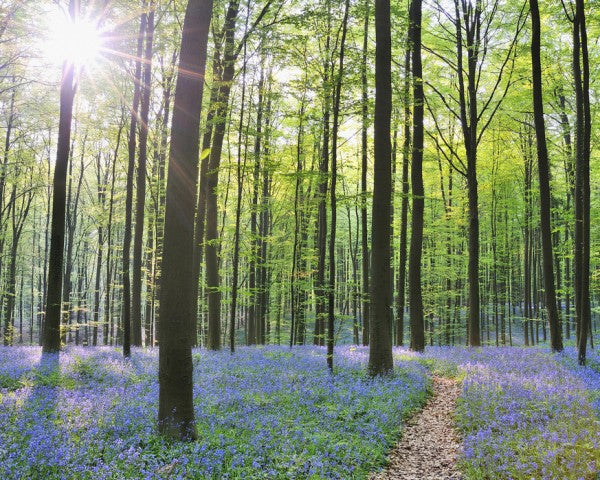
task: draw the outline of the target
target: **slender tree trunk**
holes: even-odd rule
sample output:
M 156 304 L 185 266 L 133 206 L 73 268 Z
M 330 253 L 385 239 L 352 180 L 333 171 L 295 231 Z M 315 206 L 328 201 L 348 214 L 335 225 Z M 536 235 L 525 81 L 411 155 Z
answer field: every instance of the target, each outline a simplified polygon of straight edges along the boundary
M 421 53 L 421 0 L 412 0 L 410 8 L 410 20 L 409 35 L 412 52 L 412 67 L 414 106 L 413 137 L 411 175 L 413 206 L 412 211 L 411 236 L 409 262 L 409 283 L 411 339 L 411 349 L 417 351 L 423 351 L 425 346 L 423 307 L 421 284 L 421 263 L 423 242 L 424 192 L 422 172 L 423 148 L 423 127 L 424 105 Z
M 112 166 L 110 194 L 108 207 L 107 232 L 106 236 L 107 240 L 106 255 L 106 273 L 105 288 L 106 292 L 105 301 L 103 333 L 103 344 L 108 346 L 110 337 L 111 309 L 112 299 L 111 295 L 112 281 L 112 234 L 114 206 L 114 200 L 116 176 L 116 167 L 118 155 L 118 151 L 120 146 L 122 133 L 124 126 L 124 121 L 121 121 L 117 135 L 117 139 L 111 162 Z
M 369 345 L 369 333 L 370 329 L 369 324 L 369 262 L 370 258 L 368 237 L 367 184 L 368 156 L 368 91 L 367 66 L 368 48 L 369 19 L 370 15 L 370 1 L 366 1 L 364 24 L 363 31 L 362 66 L 361 75 L 362 97 L 361 107 L 362 111 L 361 140 L 361 228 L 362 262 L 362 318 L 363 322 L 362 337 L 364 346 Z
M 573 68 L 575 84 L 577 125 L 576 136 L 575 187 L 575 256 L 574 260 L 575 268 L 575 299 L 577 319 L 578 343 L 578 363 L 585 366 L 587 341 L 591 328 L 590 277 L 590 165 L 591 121 L 590 105 L 589 82 L 590 77 L 585 10 L 583 0 L 575 0 L 576 10 L 573 22 Z
M 133 179 L 134 175 L 138 111 L 141 94 L 141 85 L 143 42 L 147 25 L 147 15 L 144 11 L 140 18 L 140 27 L 138 36 L 134 80 L 134 92 L 128 140 L 128 164 L 126 188 L 125 213 L 125 222 L 123 242 L 122 263 L 123 286 L 122 293 L 123 297 L 122 314 L 123 336 L 123 355 L 128 358 L 131 353 L 130 349 L 131 341 L 131 292 L 130 269 L 130 259 L 133 200 Z
M 70 148 L 70 142 L 73 102 L 75 93 L 74 78 L 74 64 L 70 61 L 66 60 L 63 65 L 60 95 L 60 113 L 57 152 L 53 184 L 53 199 L 51 236 L 46 307 L 46 314 L 44 330 L 43 353 L 51 353 L 58 352 L 61 346 L 60 327 L 62 296 L 62 286 L 66 198 L 66 180 Z M 69 13 L 72 21 L 76 21 L 79 8 L 79 0 L 70 0 L 69 7 Z
M 532 19 L 532 38 L 531 45 L 532 67 L 534 119 L 537 144 L 540 197 L 541 232 L 543 263 L 543 275 L 547 314 L 550 328 L 550 340 L 552 352 L 559 352 L 563 350 L 562 333 L 560 327 L 559 316 L 555 291 L 553 249 L 552 245 L 550 183 L 550 170 L 545 135 L 545 126 L 543 108 L 542 81 L 540 50 L 540 18 L 537 0 L 530 0 L 530 11 Z
M 144 62 L 141 89 L 139 151 L 138 158 L 135 218 L 135 227 L 133 243 L 132 275 L 131 292 L 131 343 L 135 346 L 142 346 L 142 277 L 143 243 L 145 209 L 147 160 L 147 147 L 149 124 L 149 114 L 151 91 L 152 56 L 154 28 L 154 1 L 150 0 L 146 17 Z
M 218 254 L 219 247 L 218 222 L 218 194 L 216 190 L 224 138 L 231 86 L 235 70 L 234 39 L 235 29 L 239 8 L 239 0 L 231 0 L 226 16 L 224 30 L 224 49 L 223 72 L 219 87 L 217 112 L 216 116 L 217 121 L 214 127 L 214 134 L 209 157 L 208 169 L 206 179 L 206 234 L 205 244 L 206 270 L 206 281 L 208 296 L 208 336 L 207 347 L 212 350 L 219 350 L 221 346 L 221 321 L 220 317 L 221 303 L 220 280 Z
M 339 57 L 339 63 L 334 93 L 331 160 L 331 182 L 330 195 L 331 219 L 329 243 L 329 274 L 328 297 L 328 319 L 327 342 L 327 363 L 330 371 L 333 371 L 334 337 L 335 313 L 335 277 L 336 273 L 335 258 L 335 250 L 337 219 L 337 198 L 336 193 L 338 137 L 340 106 L 342 85 L 344 69 L 344 58 L 348 19 L 349 7 L 350 1 L 346 0 L 342 28 L 342 32 Z
M 239 262 L 240 228 L 241 218 L 241 211 L 243 192 L 243 187 L 246 164 L 247 152 L 247 148 L 245 148 L 243 166 L 242 163 L 242 155 L 241 151 L 242 145 L 242 135 L 244 127 L 244 123 L 246 87 L 246 61 L 247 49 L 244 45 L 244 51 L 242 77 L 241 110 L 238 131 L 237 170 L 237 179 L 238 183 L 236 204 L 234 242 L 233 262 L 231 304 L 230 317 L 230 330 L 229 334 L 230 350 L 233 354 L 235 350 L 235 325 L 237 305 L 238 284 Z M 245 29 L 247 33 L 248 25 L 248 17 L 247 15 Z
M 405 51 L 405 56 L 404 101 L 404 138 L 402 158 L 402 195 L 400 229 L 400 243 L 399 262 L 397 286 L 398 288 L 396 320 L 397 328 L 396 345 L 400 346 L 404 344 L 404 314 L 406 298 L 405 290 L 406 280 L 407 244 L 408 208 L 409 184 L 409 160 L 411 145 L 411 123 L 410 116 L 411 112 L 410 103 L 411 96 L 410 93 L 411 49 L 408 45 Z

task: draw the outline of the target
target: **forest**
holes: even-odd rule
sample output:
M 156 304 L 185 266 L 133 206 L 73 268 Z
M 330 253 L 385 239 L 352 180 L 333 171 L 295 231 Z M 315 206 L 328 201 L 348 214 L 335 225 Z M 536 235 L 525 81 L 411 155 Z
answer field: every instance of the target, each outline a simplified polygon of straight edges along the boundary
M 600 479 L 600 276 L 600 128 L 600 2 L 593 0 L 41 0 L 0 0 L 0 479 L 269 479 Z

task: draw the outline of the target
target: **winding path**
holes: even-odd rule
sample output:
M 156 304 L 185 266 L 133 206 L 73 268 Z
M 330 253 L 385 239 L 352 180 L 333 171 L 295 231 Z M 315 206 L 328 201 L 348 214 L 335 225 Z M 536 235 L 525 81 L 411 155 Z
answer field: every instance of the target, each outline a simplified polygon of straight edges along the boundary
M 386 469 L 370 477 L 373 480 L 456 480 L 462 478 L 456 464 L 457 459 L 460 452 L 460 441 L 453 422 L 456 402 L 460 392 L 460 385 L 456 380 L 435 376 L 433 380 L 433 394 L 426 404 L 424 408 L 407 422 L 400 441 L 389 454 L 389 463 Z

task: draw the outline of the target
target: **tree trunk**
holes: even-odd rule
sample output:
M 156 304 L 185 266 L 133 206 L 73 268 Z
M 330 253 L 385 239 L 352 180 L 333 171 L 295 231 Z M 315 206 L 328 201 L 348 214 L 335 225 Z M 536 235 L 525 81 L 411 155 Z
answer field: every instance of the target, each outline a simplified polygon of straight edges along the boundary
M 590 106 L 589 81 L 590 76 L 585 12 L 583 0 L 575 0 L 576 10 L 573 22 L 573 68 L 575 84 L 577 125 L 576 135 L 575 188 L 575 256 L 574 260 L 575 280 L 575 300 L 578 325 L 578 364 L 585 365 L 586 360 L 586 348 L 588 336 L 591 337 L 590 272 L 590 164 L 591 122 Z
M 219 86 L 217 113 L 216 114 L 217 121 L 214 128 L 214 135 L 210 151 L 206 181 L 206 237 L 205 241 L 206 273 L 206 283 L 208 295 L 208 336 L 207 347 L 212 350 L 219 350 L 221 346 L 221 321 L 220 317 L 221 303 L 220 281 L 218 252 L 219 248 L 218 221 L 218 195 L 216 190 L 224 138 L 231 86 L 235 70 L 234 39 L 235 29 L 239 8 L 239 0 L 231 0 L 227 11 L 224 28 L 225 41 L 224 46 L 223 71 Z
M 145 48 L 143 62 L 144 63 L 141 90 L 140 121 L 141 125 L 139 137 L 139 151 L 136 186 L 135 230 L 133 244 L 131 299 L 131 341 L 134 346 L 142 346 L 142 277 L 143 243 L 145 209 L 147 158 L 147 146 L 149 123 L 149 114 L 151 90 L 152 53 L 154 29 L 154 2 L 151 0 L 148 6 L 147 22 L 145 30 Z
M 411 144 L 410 97 L 410 75 L 411 49 L 408 45 L 405 51 L 405 58 L 404 99 L 404 138 L 402 158 L 402 195 L 400 227 L 400 243 L 399 262 L 397 286 L 398 290 L 396 319 L 397 327 L 396 345 L 401 347 L 404 343 L 404 314 L 406 298 L 405 290 L 406 280 L 407 246 L 408 206 L 409 184 L 409 159 Z
M 367 67 L 369 22 L 370 12 L 370 3 L 368 0 L 366 3 L 363 33 L 362 65 L 361 74 L 362 98 L 361 107 L 362 111 L 361 140 L 361 229 L 362 263 L 362 320 L 363 326 L 362 333 L 363 345 L 369 345 L 369 333 L 370 329 L 369 324 L 369 268 L 370 258 L 368 238 L 367 184 L 368 156 L 368 128 L 367 124 L 368 114 L 368 90 Z
M 391 250 L 390 226 L 391 206 L 391 150 L 390 133 L 392 98 L 391 71 L 391 43 L 390 4 L 389 0 L 376 0 L 375 16 L 376 30 L 376 77 L 374 154 L 374 176 L 372 222 L 372 258 L 370 284 L 370 329 L 369 374 L 373 376 L 390 373 L 393 369 L 392 344 L 390 318 L 391 299 L 390 276 Z
M 193 327 L 194 319 L 193 256 L 195 203 L 197 188 L 199 148 L 199 131 L 208 35 L 212 9 L 212 0 L 189 0 L 184 18 L 180 60 L 178 69 L 171 134 L 166 199 L 164 249 L 160 303 L 159 344 L 159 406 L 158 423 L 161 434 L 180 440 L 194 440 L 196 436 L 194 420 L 192 344 L 195 331 Z
M 43 353 L 54 353 L 59 351 L 61 346 L 60 328 L 62 297 L 62 286 L 66 199 L 66 180 L 70 149 L 70 142 L 73 102 L 75 93 L 74 78 L 74 64 L 66 59 L 63 66 L 60 95 L 60 113 L 57 151 L 53 184 L 53 199 L 51 236 L 46 307 L 46 314 L 44 330 Z M 76 16 L 79 9 L 79 0 L 69 0 L 69 11 L 72 21 L 76 21 Z
M 138 37 L 136 63 L 134 78 L 134 92 L 128 142 L 128 165 L 126 187 L 125 214 L 125 221 L 123 242 L 122 263 L 123 288 L 122 293 L 123 297 L 122 314 L 123 338 L 123 355 L 128 358 L 131 353 L 130 349 L 131 341 L 131 293 L 130 270 L 130 258 L 133 200 L 133 179 L 134 175 L 138 111 L 141 93 L 141 82 L 143 42 L 147 25 L 147 16 L 145 12 L 140 16 L 140 27 Z
M 412 0 L 409 13 L 410 20 L 409 35 L 412 52 L 412 67 L 414 108 L 412 160 L 411 171 L 412 195 L 412 209 L 411 236 L 409 260 L 409 283 L 411 339 L 411 349 L 420 352 L 424 350 L 425 344 L 422 291 L 421 286 L 421 265 L 423 241 L 424 193 L 422 170 L 424 133 L 423 128 L 424 104 L 421 52 L 421 0 Z
M 335 258 L 335 250 L 337 219 L 337 200 L 336 193 L 337 171 L 337 159 L 339 120 L 341 93 L 344 67 L 344 58 L 348 19 L 349 7 L 349 0 L 346 0 L 342 28 L 342 32 L 339 57 L 339 63 L 334 94 L 332 136 L 331 167 L 331 180 L 330 195 L 331 219 L 329 243 L 329 274 L 328 297 L 328 319 L 327 342 L 327 363 L 330 371 L 333 371 L 334 337 L 335 313 L 335 277 L 336 273 Z
M 559 352 L 563 350 L 562 334 L 560 326 L 555 289 L 551 222 L 550 171 L 545 134 L 545 126 L 543 108 L 542 81 L 540 50 L 540 18 L 537 0 L 530 0 L 530 11 L 532 19 L 532 35 L 531 46 L 534 120 L 536 133 L 540 197 L 540 220 L 543 262 L 543 276 L 546 299 L 546 306 L 550 331 L 550 344 L 553 352 Z

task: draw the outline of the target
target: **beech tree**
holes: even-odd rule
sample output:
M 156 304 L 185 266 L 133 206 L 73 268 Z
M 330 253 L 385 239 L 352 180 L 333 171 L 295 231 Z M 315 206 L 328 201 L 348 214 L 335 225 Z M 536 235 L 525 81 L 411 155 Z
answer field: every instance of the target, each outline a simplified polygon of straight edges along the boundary
M 548 320 L 550 328 L 550 337 L 551 349 L 556 352 L 561 352 L 563 348 L 555 288 L 554 266 L 551 229 L 550 206 L 550 175 L 548 153 L 546 143 L 542 88 L 541 62 L 540 55 L 540 16 L 537 0 L 530 0 L 530 12 L 532 20 L 532 39 L 531 44 L 532 66 L 533 99 L 534 117 L 537 145 L 540 197 L 541 230 L 542 244 L 544 283 Z
M 60 95 L 60 111 L 57 150 L 53 184 L 52 209 L 52 216 L 48 273 L 45 322 L 44 326 L 43 349 L 44 353 L 54 353 L 59 351 L 61 347 L 61 339 L 60 330 L 62 302 L 63 264 L 64 249 L 67 173 L 69 160 L 71 136 L 71 126 L 73 114 L 73 105 L 76 88 L 75 79 L 75 63 L 73 58 L 65 58 L 63 66 Z M 76 22 L 79 14 L 79 0 L 69 0 L 69 16 L 72 23 Z
M 375 138 L 374 175 L 372 221 L 372 258 L 370 274 L 370 296 L 369 373 L 374 376 L 390 373 L 393 368 L 391 326 L 391 290 L 390 286 L 391 240 L 391 227 L 390 223 L 391 211 L 391 141 L 390 137 L 392 102 L 391 67 L 391 41 L 390 4 L 389 0 L 375 0 L 376 53 Z
M 197 187 L 199 148 L 199 130 L 209 28 L 212 14 L 212 0 L 189 0 L 185 14 L 175 92 L 167 180 L 163 262 L 159 320 L 159 409 L 158 420 L 160 433 L 183 441 L 196 439 L 194 416 L 192 375 L 193 371 L 191 346 L 194 342 L 193 335 L 195 322 L 193 276 L 194 211 Z

